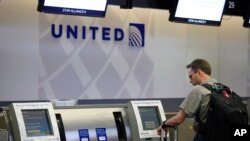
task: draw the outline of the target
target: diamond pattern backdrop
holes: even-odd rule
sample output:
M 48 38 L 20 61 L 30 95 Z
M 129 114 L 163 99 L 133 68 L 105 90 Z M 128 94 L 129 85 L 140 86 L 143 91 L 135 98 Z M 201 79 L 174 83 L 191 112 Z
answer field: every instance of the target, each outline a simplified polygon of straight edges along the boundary
M 39 99 L 67 99 L 71 98 L 80 99 L 102 99 L 125 98 L 140 98 L 153 97 L 153 71 L 154 67 L 153 60 L 153 53 L 149 51 L 151 47 L 150 46 L 140 47 L 129 47 L 128 34 L 129 23 L 133 22 L 148 25 L 152 22 L 151 11 L 146 15 L 141 11 L 139 10 L 128 11 L 119 13 L 115 12 L 115 8 L 110 6 L 105 19 L 101 18 L 95 18 L 74 16 L 60 15 L 41 14 L 39 18 L 40 22 L 40 33 L 39 52 L 40 56 L 39 67 Z M 68 39 L 65 32 L 63 32 L 61 38 L 54 38 L 51 33 L 51 27 L 53 23 L 55 26 L 55 30 L 59 31 L 59 24 L 63 27 L 62 31 L 66 30 L 66 26 L 77 27 L 78 30 L 85 26 L 88 32 L 88 27 L 92 26 L 99 27 L 99 29 L 96 33 L 96 39 L 93 41 L 93 35 L 86 31 L 86 39 L 84 39 L 79 35 L 77 39 L 71 38 Z M 124 39 L 121 41 L 114 41 L 113 33 L 110 34 L 110 41 L 104 41 L 101 37 L 101 27 L 109 27 L 112 29 L 118 27 L 124 29 Z M 152 29 L 148 27 L 145 27 L 146 36 L 151 36 Z

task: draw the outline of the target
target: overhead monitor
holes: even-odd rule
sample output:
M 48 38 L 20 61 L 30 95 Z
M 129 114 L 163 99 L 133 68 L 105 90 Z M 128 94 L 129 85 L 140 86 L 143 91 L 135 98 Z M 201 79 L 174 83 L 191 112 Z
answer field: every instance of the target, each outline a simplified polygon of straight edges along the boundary
M 56 119 L 52 104 L 48 102 L 40 102 L 36 103 L 12 103 L 10 106 L 10 117 L 12 121 L 12 125 L 14 134 L 15 141 L 39 141 L 43 140 L 60 141 L 60 137 L 59 133 Z
M 48 13 L 62 14 L 71 15 L 85 16 L 98 17 L 105 17 L 107 5 L 107 0 L 39 0 L 38 7 L 38 11 Z
M 162 122 L 166 120 L 164 111 L 162 106 L 161 101 L 155 100 L 149 100 L 147 101 L 130 101 L 128 105 L 128 115 L 130 120 L 132 132 L 134 133 L 133 135 L 133 139 L 136 140 L 138 140 L 148 138 L 160 138 L 159 134 L 158 136 L 155 129 L 159 127 L 160 126 Z
M 249 9 L 250 5 L 250 0 L 243 0 L 243 17 L 244 23 L 243 21 L 243 26 L 247 28 L 250 28 L 250 7 Z
M 244 19 L 244 21 L 243 26 L 249 28 L 250 28 L 250 16 L 248 19 Z
M 222 18 L 225 4 L 226 0 L 176 0 L 176 2 L 170 10 L 170 14 L 169 19 L 170 21 L 177 22 L 193 24 L 206 25 L 219 26 L 221 23 Z

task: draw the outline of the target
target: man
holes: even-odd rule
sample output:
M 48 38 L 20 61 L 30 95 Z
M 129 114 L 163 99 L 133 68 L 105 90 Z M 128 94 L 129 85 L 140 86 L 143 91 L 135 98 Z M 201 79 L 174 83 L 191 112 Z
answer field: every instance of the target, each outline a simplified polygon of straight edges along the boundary
M 215 79 L 211 78 L 211 69 L 210 65 L 206 60 L 200 59 L 195 59 L 194 61 L 185 67 L 188 69 L 188 76 L 190 80 L 190 82 L 194 86 L 191 91 L 181 104 L 179 112 L 174 116 L 166 121 L 165 122 L 166 125 L 178 126 L 180 124 L 184 122 L 185 118 L 190 118 L 194 117 L 195 121 L 193 126 L 196 133 L 194 139 L 194 141 L 203 141 L 204 135 L 199 128 L 199 125 L 205 122 L 206 122 L 207 114 L 208 108 L 209 110 L 209 105 L 208 105 L 210 98 L 209 94 L 211 92 L 201 85 L 205 83 L 212 84 L 217 82 Z M 161 130 L 161 126 L 157 129 L 157 133 L 160 135 Z M 165 127 L 165 132 L 167 132 L 167 130 Z

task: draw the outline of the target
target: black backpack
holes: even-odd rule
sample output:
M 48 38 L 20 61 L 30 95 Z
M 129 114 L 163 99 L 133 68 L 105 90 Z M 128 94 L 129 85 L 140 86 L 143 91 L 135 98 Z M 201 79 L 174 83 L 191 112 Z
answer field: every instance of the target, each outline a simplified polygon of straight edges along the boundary
M 230 90 L 230 88 L 224 85 L 219 83 L 215 83 L 212 85 L 206 83 L 202 85 L 206 88 L 211 91 L 210 100 L 210 107 L 208 111 L 207 120 L 207 122 L 203 124 L 200 123 L 200 128 L 202 129 L 205 136 L 206 141 L 229 141 L 230 135 L 230 127 L 233 125 L 247 125 L 248 123 L 248 115 L 246 107 L 246 104 L 243 103 L 241 97 L 234 92 Z

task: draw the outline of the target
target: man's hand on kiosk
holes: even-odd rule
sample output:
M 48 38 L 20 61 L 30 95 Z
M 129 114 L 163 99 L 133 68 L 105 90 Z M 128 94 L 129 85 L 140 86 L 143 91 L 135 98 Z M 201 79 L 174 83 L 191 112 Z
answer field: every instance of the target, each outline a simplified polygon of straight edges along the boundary
M 164 125 L 166 125 L 165 122 L 167 121 L 163 121 L 161 125 L 161 126 L 156 129 L 157 130 L 157 134 L 161 136 L 161 130 L 163 129 L 165 132 L 166 134 L 168 131 L 168 130 L 166 126 Z
M 161 130 L 163 129 L 165 132 L 166 134 L 168 132 L 168 128 L 174 128 L 174 129 L 177 127 L 170 125 L 166 124 L 166 121 L 163 121 L 160 127 L 157 128 L 157 134 L 160 135 L 161 135 Z
M 160 127 L 155 130 L 157 130 L 157 134 L 160 136 L 161 136 L 161 132 L 162 130 L 161 125 Z M 168 131 L 168 129 L 166 128 L 164 130 L 166 134 Z

